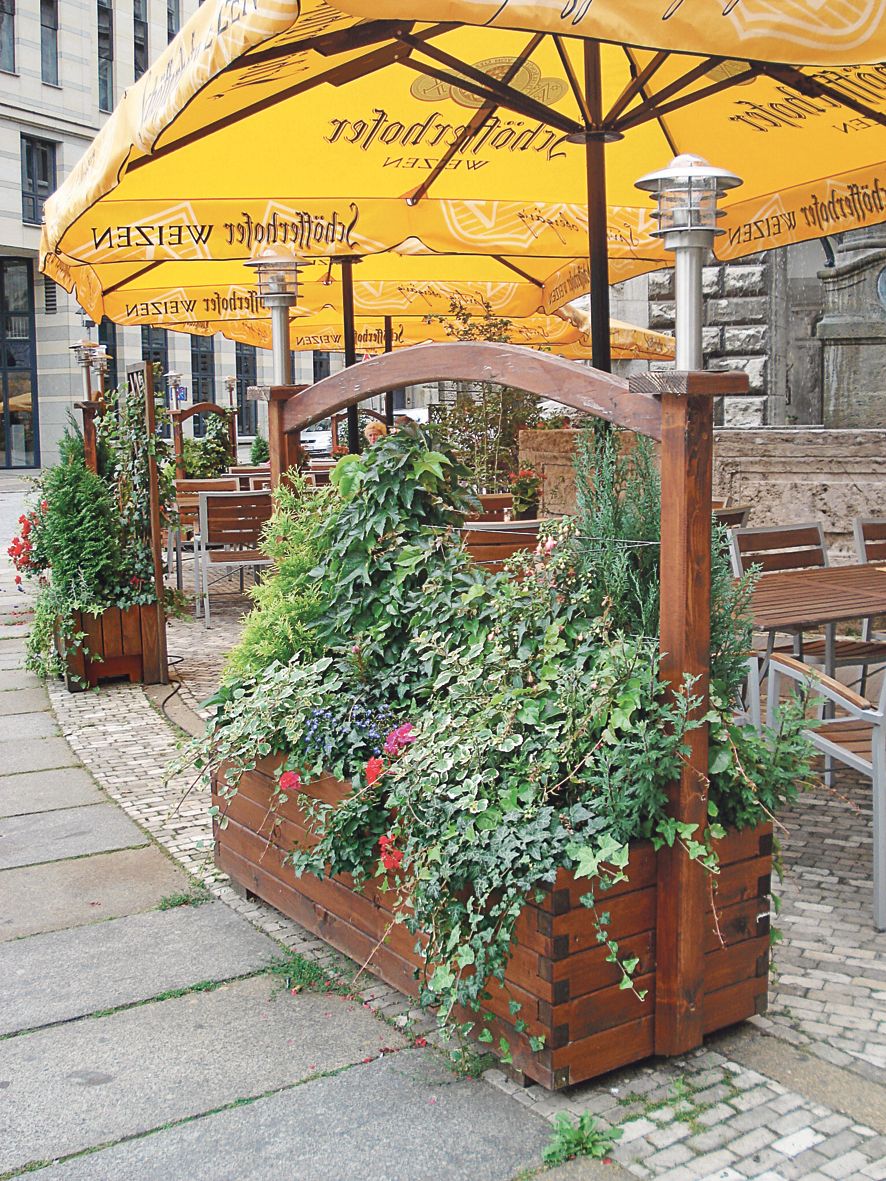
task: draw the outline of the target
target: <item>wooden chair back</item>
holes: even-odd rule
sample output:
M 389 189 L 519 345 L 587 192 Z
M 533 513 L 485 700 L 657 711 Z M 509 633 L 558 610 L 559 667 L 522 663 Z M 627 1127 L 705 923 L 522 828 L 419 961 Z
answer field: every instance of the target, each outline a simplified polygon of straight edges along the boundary
M 716 520 L 728 528 L 744 527 L 750 512 L 750 506 L 736 506 L 726 505 L 722 507 L 714 507 L 713 515 Z
M 181 529 L 191 529 L 196 527 L 199 514 L 199 493 L 204 492 L 230 492 L 239 490 L 239 481 L 234 477 L 221 477 L 206 479 L 184 479 L 175 481 L 176 505 Z
M 200 492 L 199 497 L 200 532 L 203 547 L 217 546 L 252 551 L 259 549 L 263 527 L 271 516 L 273 504 L 270 491 L 251 492 Z
M 469 521 L 492 522 L 504 522 L 506 510 L 512 510 L 513 504 L 513 496 L 509 492 L 499 494 L 483 494 L 478 497 L 481 506 L 480 511 L 467 517 Z
M 719 499 L 713 498 L 711 504 L 714 511 L 726 508 L 731 505 L 731 497 L 727 497 Z
M 271 477 L 269 472 L 261 475 L 250 475 L 248 478 L 250 491 L 257 491 L 270 490 L 271 486 Z
M 854 521 L 854 530 L 857 556 L 860 563 L 881 562 L 886 561 L 886 518 L 868 518 L 859 515 Z
M 822 524 L 818 522 L 784 526 L 768 526 L 733 529 L 730 538 L 730 548 L 734 575 L 739 576 L 755 565 L 762 568 L 763 572 L 798 570 L 825 567 L 829 565 Z

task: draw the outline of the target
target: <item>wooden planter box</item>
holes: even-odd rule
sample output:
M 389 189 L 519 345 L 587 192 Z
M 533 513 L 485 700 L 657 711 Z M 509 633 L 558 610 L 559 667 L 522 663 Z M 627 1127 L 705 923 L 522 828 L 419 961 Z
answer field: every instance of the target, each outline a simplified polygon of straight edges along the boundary
M 87 651 L 102 660 L 89 659 L 82 649 L 69 652 L 60 651 L 67 664 L 66 686 L 72 692 L 96 685 L 102 680 L 127 678 L 132 683 L 156 684 L 165 682 L 165 648 L 162 631 L 166 627 L 161 607 L 156 603 L 148 605 L 138 605 L 123 609 L 115 607 L 107 608 L 100 616 L 75 612 L 75 625 L 87 635 L 84 642 Z
M 639 956 L 635 985 L 649 992 L 642 1003 L 632 991 L 619 989 L 620 969 L 606 961 L 607 949 L 599 944 L 592 913 L 579 902 L 591 884 L 563 870 L 540 904 L 528 901 L 518 922 L 504 987 L 491 985 L 492 1036 L 509 1040 L 514 1070 L 552 1090 L 572 1085 L 654 1054 L 656 882 L 657 856 L 648 842 L 635 844 L 627 871 L 630 879 L 603 893 L 598 908 L 610 914 L 608 929 L 624 956 Z M 407 995 L 417 994 L 415 939 L 401 923 L 391 927 L 393 898 L 370 881 L 359 894 L 346 874 L 322 881 L 309 874 L 298 879 L 281 858 L 296 846 L 313 844 L 303 813 L 291 797 L 281 807 L 276 828 L 268 808 L 277 766 L 269 760 L 242 778 L 236 795 L 227 803 L 212 793 L 228 823 L 215 826 L 215 862 L 240 886 L 279 909 Z M 710 909 L 707 922 L 703 1016 L 704 1033 L 711 1033 L 766 1009 L 769 954 L 769 901 L 772 837 L 769 825 L 756 829 L 730 833 L 719 845 L 721 869 L 716 888 L 717 921 L 726 947 L 721 946 Z M 348 785 L 327 777 L 309 785 L 306 795 L 337 804 L 349 793 Z M 536 1053 L 528 1044 L 530 1035 L 545 1036 L 545 1047 Z M 511 998 L 523 1006 L 515 1017 L 508 1012 Z M 522 1034 L 514 1029 L 516 1019 L 528 1023 Z

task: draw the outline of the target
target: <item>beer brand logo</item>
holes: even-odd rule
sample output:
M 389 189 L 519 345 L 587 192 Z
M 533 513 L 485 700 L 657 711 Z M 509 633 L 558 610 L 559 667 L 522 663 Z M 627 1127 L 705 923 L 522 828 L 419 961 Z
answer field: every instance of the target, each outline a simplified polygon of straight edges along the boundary
M 539 68 L 531 62 L 522 62 L 509 83 L 511 87 L 538 101 L 551 105 L 560 100 L 566 93 L 568 88 L 565 79 L 543 77 Z M 419 75 L 410 87 L 410 94 L 418 100 L 436 104 L 448 100 L 466 108 L 477 109 L 484 105 L 486 100 L 457 85 Z M 513 66 L 517 59 L 503 56 L 491 58 L 475 63 L 473 67 L 500 81 Z

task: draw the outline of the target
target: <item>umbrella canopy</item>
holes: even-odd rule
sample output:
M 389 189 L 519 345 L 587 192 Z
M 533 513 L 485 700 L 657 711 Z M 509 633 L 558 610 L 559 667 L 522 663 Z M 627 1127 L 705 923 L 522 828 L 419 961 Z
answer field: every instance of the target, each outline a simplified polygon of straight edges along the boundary
M 537 315 L 508 321 L 501 338 L 507 342 L 545 350 L 576 360 L 592 360 L 588 315 L 578 309 L 568 309 L 561 315 L 551 316 Z M 623 360 L 672 360 L 674 356 L 674 337 L 616 320 L 610 320 L 610 347 L 613 358 Z M 425 343 L 451 341 L 472 330 L 470 321 L 457 323 L 447 317 L 436 317 L 429 321 L 421 317 L 390 317 L 390 340 L 394 349 Z M 297 318 L 290 323 L 290 348 L 297 351 L 344 351 L 345 344 L 342 323 L 317 315 Z M 223 324 L 212 323 L 181 327 L 201 335 L 220 330 L 229 339 L 269 349 L 272 343 L 270 322 L 265 318 Z M 378 353 L 386 350 L 386 329 L 384 317 L 360 317 L 355 318 L 355 340 L 357 353 Z M 484 320 L 477 318 L 474 339 L 483 339 Z
M 857 64 L 886 58 L 886 8 L 881 0 L 847 0 L 838 7 L 811 0 L 747 0 L 722 6 L 709 0 L 563 0 L 527 3 L 342 0 L 337 8 L 318 0 L 256 0 L 249 7 L 220 0 L 202 5 L 149 71 L 132 87 L 69 178 L 46 205 L 43 267 L 97 316 L 106 300 L 151 276 L 164 291 L 168 264 L 213 259 L 239 264 L 269 248 L 305 256 L 366 255 L 415 239 L 433 251 L 571 260 L 585 256 L 590 228 L 592 286 L 603 288 L 607 253 L 611 280 L 668 264 L 645 200 L 634 190 L 634 179 L 679 151 L 694 151 L 743 175 L 745 184 L 727 197 L 717 255 L 726 259 L 886 219 L 882 142 L 886 66 Z M 496 28 L 433 22 L 495 20 Z

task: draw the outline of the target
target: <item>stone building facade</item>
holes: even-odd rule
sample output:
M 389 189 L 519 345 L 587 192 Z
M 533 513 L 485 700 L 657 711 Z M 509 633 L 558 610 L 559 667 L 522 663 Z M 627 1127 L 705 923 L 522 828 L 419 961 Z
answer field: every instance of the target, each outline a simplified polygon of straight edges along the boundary
M 706 368 L 746 371 L 753 397 L 724 401 L 718 412 L 721 426 L 750 427 L 824 426 L 830 428 L 886 428 L 886 227 L 872 227 L 821 241 L 815 241 L 722 264 L 713 263 L 704 269 L 705 321 L 703 341 Z M 674 331 L 673 272 L 665 269 L 614 288 L 613 313 L 660 330 Z

